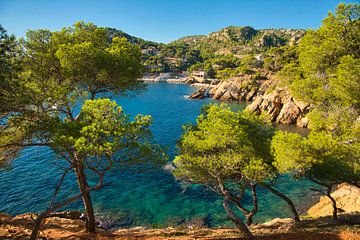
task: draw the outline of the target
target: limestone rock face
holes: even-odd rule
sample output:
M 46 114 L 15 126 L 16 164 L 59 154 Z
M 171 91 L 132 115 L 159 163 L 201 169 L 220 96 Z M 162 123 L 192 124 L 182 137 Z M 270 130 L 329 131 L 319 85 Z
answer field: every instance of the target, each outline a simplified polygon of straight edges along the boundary
M 209 93 L 212 97 L 214 99 L 222 100 L 227 101 L 249 101 L 253 100 L 258 92 L 259 87 L 261 82 L 251 80 L 251 75 L 243 75 L 236 77 L 231 78 L 222 81 L 211 89 Z
M 199 89 L 193 93 L 187 98 L 191 99 L 203 99 L 205 97 L 206 93 L 206 88 L 201 88 Z
M 213 93 L 214 96 L 212 97 L 215 99 L 220 99 L 228 90 L 229 86 L 231 86 L 232 81 L 230 81 L 226 80 L 228 81 L 223 81 L 218 85 L 220 86 L 214 87 L 210 93 L 211 94 Z M 223 100 L 225 100 L 224 98 Z
M 281 110 L 279 113 L 279 114 L 276 119 L 276 122 L 288 124 L 295 124 L 300 114 L 300 110 L 296 104 L 290 99 L 290 100 L 285 103 L 281 109 Z
M 337 207 L 341 209 L 340 213 L 347 213 L 360 212 L 360 188 L 344 183 L 337 186 L 337 188 L 331 194 L 335 199 L 337 203 Z M 330 201 L 327 197 L 322 196 L 317 204 L 311 207 L 308 211 L 308 215 L 315 218 L 322 216 L 328 216 L 332 215 L 332 206 Z
M 302 117 L 304 118 L 298 118 L 296 124 L 297 126 L 305 128 L 307 127 L 309 123 L 309 119 L 306 117 Z
M 265 113 L 272 122 L 282 123 L 287 124 L 295 124 L 300 127 L 307 127 L 309 123 L 309 119 L 305 117 L 306 113 L 309 111 L 310 105 L 294 99 L 291 94 L 287 89 L 283 88 L 277 88 L 271 92 L 263 95 L 258 95 L 251 104 L 247 106 L 246 111 L 254 112 L 258 114 Z
M 190 76 L 188 78 L 187 76 L 184 80 L 184 83 L 188 84 L 192 84 L 197 82 L 195 78 Z
M 208 94 L 214 99 L 225 101 L 252 101 L 252 103 L 247 106 L 246 110 L 252 112 L 259 114 L 265 113 L 268 117 L 270 121 L 285 124 L 295 124 L 300 127 L 307 127 L 309 123 L 309 119 L 304 116 L 310 111 L 310 105 L 296 99 L 292 96 L 290 91 L 286 88 L 278 86 L 278 82 L 272 74 L 268 72 L 261 72 L 261 78 L 254 78 L 254 75 L 248 74 L 242 74 L 222 81 L 209 90 Z M 203 89 L 199 89 L 198 91 L 193 93 L 189 98 L 203 98 L 207 96 Z

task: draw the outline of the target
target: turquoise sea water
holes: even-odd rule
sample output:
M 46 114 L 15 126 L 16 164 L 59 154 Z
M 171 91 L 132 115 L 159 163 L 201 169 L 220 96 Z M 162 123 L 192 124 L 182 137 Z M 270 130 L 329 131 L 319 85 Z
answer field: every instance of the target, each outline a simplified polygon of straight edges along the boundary
M 170 173 L 161 169 L 142 172 L 127 171 L 110 173 L 106 179 L 108 186 L 101 190 L 92 194 L 95 210 L 99 218 L 107 218 L 113 227 L 146 226 L 160 226 L 175 225 L 201 218 L 207 226 L 224 226 L 232 224 L 225 215 L 222 206 L 222 200 L 214 193 L 202 186 L 196 185 L 190 186 L 175 180 Z M 14 215 L 26 212 L 36 212 L 44 210 L 48 204 L 53 190 L 62 172 L 59 165 L 62 161 L 56 158 L 48 148 L 28 148 L 13 162 L 12 170 L 0 170 L 0 212 L 6 212 Z M 131 97 L 115 98 L 119 105 L 123 106 L 124 111 L 132 116 L 139 113 L 152 115 L 154 121 L 152 129 L 155 140 L 168 148 L 168 154 L 172 160 L 176 152 L 175 143 L 182 133 L 182 125 L 189 122 L 194 123 L 200 111 L 202 105 L 210 102 L 210 99 L 198 100 L 191 100 L 185 99 L 194 89 L 186 85 L 163 83 L 149 83 L 147 91 L 142 94 Z M 260 222 L 277 217 L 285 217 L 290 216 L 285 204 L 276 197 L 259 188 L 260 213 L 254 219 Z M 308 197 L 308 182 L 295 182 L 284 176 L 277 185 L 277 189 L 286 193 L 292 198 L 296 204 L 300 204 Z M 59 197 L 64 198 L 78 192 L 74 176 L 70 175 L 64 183 Z M 81 210 L 83 202 L 79 201 L 71 205 L 65 209 Z M 231 103 L 233 109 L 244 109 L 244 103 Z

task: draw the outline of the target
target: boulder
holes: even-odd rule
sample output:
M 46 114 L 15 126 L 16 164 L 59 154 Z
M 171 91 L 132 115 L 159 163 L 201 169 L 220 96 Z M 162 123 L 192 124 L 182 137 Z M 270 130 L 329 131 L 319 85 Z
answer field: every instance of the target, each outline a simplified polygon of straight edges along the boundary
M 263 113 L 263 112 L 267 114 L 270 121 L 275 122 L 287 124 L 295 124 L 301 127 L 307 127 L 309 123 L 309 120 L 302 116 L 307 112 L 309 108 L 309 104 L 306 104 L 300 101 L 294 101 L 290 93 L 287 89 L 277 88 L 269 93 L 255 97 L 254 101 L 249 105 L 247 106 L 246 110 L 252 112 L 256 112 L 259 114 Z
M 249 92 L 246 97 L 246 101 L 251 101 L 255 95 L 257 93 L 255 92 L 257 91 L 253 90 Z
M 201 88 L 191 94 L 188 98 L 191 99 L 202 99 L 206 97 L 206 88 Z
M 352 185 L 346 184 L 348 183 L 344 183 L 338 185 L 335 190 L 331 193 L 332 197 L 336 200 L 338 209 L 341 209 L 340 213 L 351 213 L 360 212 L 360 189 Z M 328 216 L 332 215 L 332 206 L 330 202 L 327 197 L 323 196 L 319 199 L 319 202 L 314 205 L 307 211 L 308 215 L 315 218 L 324 216 Z
M 220 83 L 218 87 L 214 90 L 214 93 L 213 98 L 215 99 L 219 99 L 223 96 L 225 92 L 227 92 L 229 86 L 231 85 L 232 81 L 224 81 Z
M 233 96 L 231 91 L 232 90 L 227 90 L 227 92 L 226 90 L 224 94 L 222 94 L 222 96 L 218 99 L 224 101 L 236 100 L 238 98 L 234 97 L 235 94 L 236 97 L 235 92 L 234 94 Z
M 298 127 L 302 127 L 304 128 L 308 127 L 309 123 L 309 119 L 306 117 L 299 117 L 297 120 L 296 124 Z
M 277 101 L 273 101 L 272 104 L 272 109 L 268 111 L 269 117 L 272 122 L 274 122 L 280 113 L 283 106 L 283 104 L 282 103 Z
M 195 78 L 190 76 L 188 78 L 187 76 L 184 80 L 184 83 L 188 84 L 192 84 L 197 82 Z
M 262 103 L 263 99 L 262 97 L 257 97 L 251 104 L 246 107 L 246 110 L 253 113 L 260 113 L 261 110 L 259 108 L 260 104 Z
M 290 100 L 285 103 L 284 104 L 279 114 L 276 119 L 276 122 L 280 123 L 291 124 L 295 124 L 301 112 L 297 105 L 290 99 Z
M 305 103 L 301 101 L 297 100 L 294 98 L 292 98 L 293 101 L 298 107 L 302 113 L 306 113 L 309 110 L 310 104 Z

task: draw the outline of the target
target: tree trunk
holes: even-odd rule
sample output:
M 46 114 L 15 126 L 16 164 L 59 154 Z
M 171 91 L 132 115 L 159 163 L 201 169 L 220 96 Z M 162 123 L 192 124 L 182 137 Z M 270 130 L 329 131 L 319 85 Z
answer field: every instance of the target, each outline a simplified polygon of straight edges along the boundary
M 273 188 L 271 186 L 264 183 L 261 183 L 261 187 L 262 186 L 268 190 L 272 193 L 284 200 L 287 204 L 291 211 L 295 222 L 300 222 L 299 214 L 298 213 L 296 209 L 294 204 L 293 203 L 286 195 L 281 192 L 280 192 Z
M 338 210 L 337 206 L 336 201 L 331 195 L 332 186 L 333 185 L 329 186 L 328 185 L 326 195 L 330 200 L 332 204 L 333 210 L 333 220 L 336 221 L 337 221 L 337 210 Z
M 225 211 L 229 217 L 236 225 L 240 231 L 244 234 L 245 234 L 245 238 L 248 239 L 253 240 L 254 238 L 252 234 L 244 222 L 236 215 L 235 214 L 232 210 L 228 204 L 228 200 L 225 198 L 224 197 L 223 206 L 225 210 Z
M 78 166 L 77 170 L 76 168 L 75 170 L 79 187 L 82 197 L 87 218 L 86 226 L 88 231 L 89 232 L 94 233 L 95 231 L 96 224 L 95 223 L 95 218 L 92 204 L 90 192 L 85 190 L 88 189 L 88 185 L 85 173 L 83 166 Z
M 258 205 L 256 189 L 257 184 L 251 184 L 252 195 L 253 203 L 253 207 L 251 211 L 245 216 L 246 218 L 246 224 L 249 226 L 253 224 L 253 219 L 252 221 L 253 216 L 257 213 L 258 209 Z
M 41 224 L 43 219 L 47 217 L 47 215 L 48 214 L 45 213 L 41 214 L 36 218 L 34 227 L 33 228 L 30 238 L 30 240 L 35 240 L 37 237 L 38 233 L 40 229 Z
M 255 214 L 250 214 L 252 213 L 249 214 L 245 216 L 246 220 L 246 224 L 247 226 L 251 226 L 253 224 L 253 220 L 252 219 L 254 215 Z

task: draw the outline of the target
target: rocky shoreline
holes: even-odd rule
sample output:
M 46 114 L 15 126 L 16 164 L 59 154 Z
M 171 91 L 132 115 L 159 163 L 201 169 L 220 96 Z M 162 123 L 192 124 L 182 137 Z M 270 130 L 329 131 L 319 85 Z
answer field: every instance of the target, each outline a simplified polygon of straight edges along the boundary
M 182 240 L 201 239 L 205 240 L 216 239 L 241 239 L 242 237 L 237 228 L 211 228 L 192 226 L 157 228 L 136 227 L 112 230 L 97 228 L 96 233 L 87 233 L 85 229 L 85 222 L 80 220 L 56 216 L 45 219 L 39 233 L 39 239 L 73 239 L 106 240 L 130 240 L 134 239 L 161 240 L 169 239 L 174 240 Z M 317 240 L 360 240 L 360 226 L 359 215 L 341 215 L 337 224 L 332 223 L 329 218 L 323 218 L 314 220 L 310 219 L 306 219 L 299 223 L 295 223 L 292 219 L 283 219 L 277 218 L 263 224 L 257 224 L 250 227 L 256 239 L 260 240 L 302 240 L 306 239 Z M 29 239 L 34 222 L 35 214 L 28 213 L 12 217 L 5 214 L 0 214 L 0 239 L 18 239 L 20 240 Z
M 360 240 L 360 188 L 346 184 L 341 184 L 331 193 L 335 198 L 339 198 L 339 208 L 341 209 L 338 223 L 333 223 L 331 219 L 331 203 L 324 197 L 319 197 L 316 204 L 310 207 L 300 223 L 296 223 L 291 219 L 284 219 L 276 218 L 268 222 L 251 226 L 251 231 L 255 234 L 256 238 L 264 240 L 268 239 L 277 240 L 289 239 L 298 240 L 308 239 L 349 240 Z M 237 239 L 242 236 L 236 228 L 209 228 L 205 226 L 201 222 L 195 221 L 188 222 L 179 226 L 159 228 L 136 227 L 132 228 L 110 229 L 106 226 L 106 222 L 99 221 L 96 234 L 90 234 L 85 231 L 85 221 L 81 219 L 82 214 L 79 212 L 59 212 L 44 220 L 40 232 L 39 238 L 44 239 L 152 239 L 176 239 L 180 240 L 191 239 Z M 28 239 L 37 216 L 37 214 L 29 213 L 13 216 L 4 213 L 0 213 L 0 239 Z
M 194 99 L 200 99 L 208 97 L 222 101 L 252 101 L 245 110 L 259 114 L 264 114 L 271 122 L 287 124 L 292 124 L 304 128 L 308 127 L 309 123 L 309 119 L 305 116 L 311 110 L 311 105 L 300 101 L 293 97 L 289 89 L 278 86 L 278 82 L 269 72 L 256 77 L 252 74 L 244 74 L 224 80 L 215 85 L 204 85 L 204 83 L 197 83 L 191 82 L 192 86 L 200 88 L 192 94 L 189 98 Z

